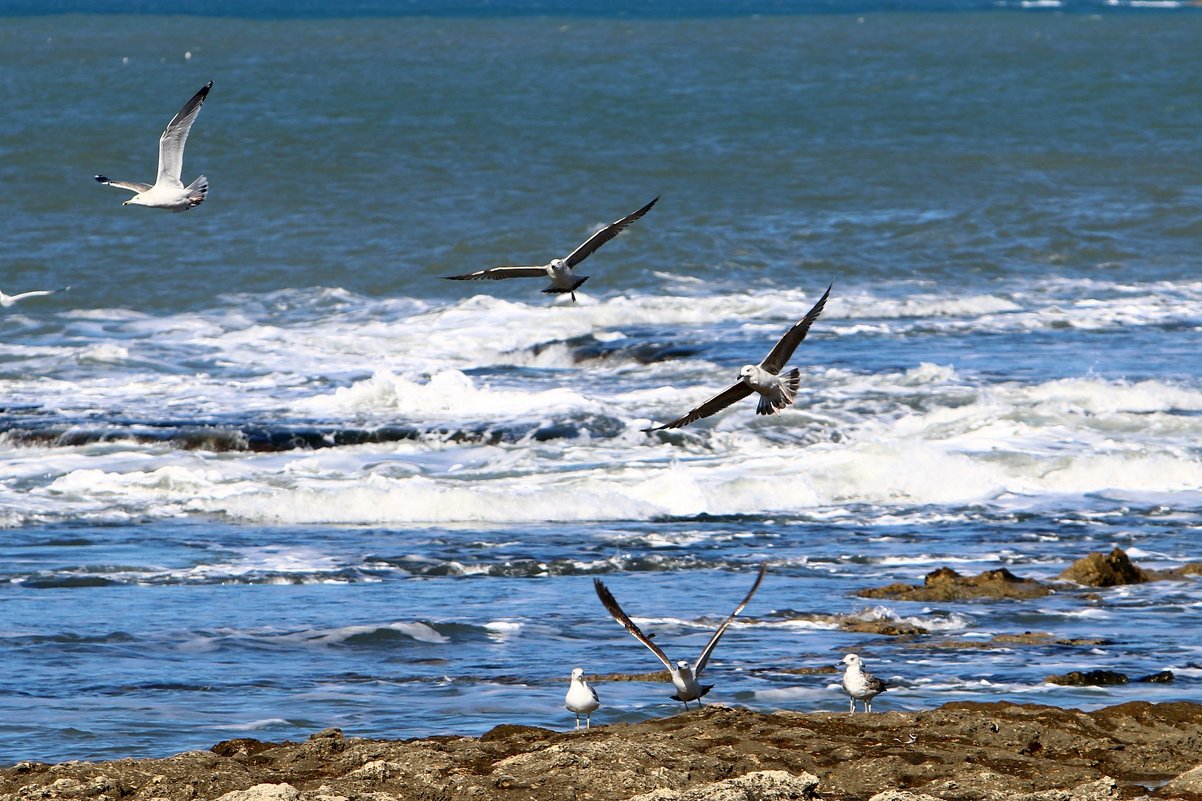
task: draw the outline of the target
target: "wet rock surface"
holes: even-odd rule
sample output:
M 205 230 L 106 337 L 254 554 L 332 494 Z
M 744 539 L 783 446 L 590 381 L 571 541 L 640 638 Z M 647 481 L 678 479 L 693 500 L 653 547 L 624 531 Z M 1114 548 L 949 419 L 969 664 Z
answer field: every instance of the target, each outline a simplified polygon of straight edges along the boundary
M 1183 580 L 1193 576 L 1202 575 L 1202 563 L 1188 563 L 1179 568 L 1168 570 L 1152 570 L 1141 567 L 1132 562 L 1127 553 L 1117 546 L 1109 553 L 1092 552 L 1078 560 L 1060 574 L 1059 579 L 1075 582 L 1082 585 L 1100 588 L 1166 580 Z
M 403 741 L 346 738 L 336 730 L 321 731 L 305 742 L 275 744 L 249 739 L 226 741 L 205 752 L 190 752 L 166 758 L 52 765 L 25 762 L 0 771 L 0 800 L 37 799 L 283 801 L 359 801 L 491 799 L 509 800 L 769 801 L 810 798 L 909 801 L 923 797 L 972 800 L 1082 801 L 1144 797 L 1201 799 L 1202 705 L 1187 703 L 1132 703 L 1091 711 L 1003 703 L 953 703 L 931 711 L 865 714 L 780 712 L 772 714 L 712 706 L 667 718 L 569 733 L 524 726 L 501 726 L 478 738 L 445 736 Z
M 1059 578 L 1092 587 L 1105 587 L 1126 585 L 1145 582 L 1154 579 L 1151 574 L 1131 562 L 1125 551 L 1116 547 L 1108 554 L 1090 553 L 1075 562 L 1060 574 Z
M 1022 599 L 1043 597 L 1051 593 L 1053 589 L 1038 581 L 1018 577 L 1005 568 L 985 571 L 975 576 L 964 576 L 950 568 L 942 567 L 925 575 L 923 586 L 897 583 L 877 588 L 867 588 L 856 593 L 860 597 L 909 601 L 934 602 L 944 602 L 977 599 Z

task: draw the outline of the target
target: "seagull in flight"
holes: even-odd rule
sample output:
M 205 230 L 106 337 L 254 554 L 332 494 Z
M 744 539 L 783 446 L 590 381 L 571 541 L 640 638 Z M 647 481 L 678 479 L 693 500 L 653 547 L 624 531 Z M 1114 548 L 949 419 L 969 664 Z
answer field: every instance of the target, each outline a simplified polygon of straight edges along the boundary
M 570 686 L 565 698 L 565 707 L 576 715 L 576 729 L 579 730 L 580 716 L 585 714 L 586 722 L 586 729 L 591 728 L 591 712 L 599 708 L 600 704 L 598 696 L 595 690 L 584 678 L 584 671 L 580 668 L 574 668 L 571 674 Z
M 204 201 L 208 190 L 208 179 L 202 175 L 186 187 L 181 182 L 184 148 L 190 130 L 212 86 L 210 80 L 188 101 L 172 119 L 160 137 L 158 171 L 154 186 L 139 182 L 112 180 L 102 175 L 96 175 L 95 180 L 102 184 L 128 190 L 135 193 L 134 197 L 124 201 L 123 205 L 139 205 L 181 212 L 197 206 Z
M 753 586 L 734 610 L 719 626 L 703 649 L 694 667 L 686 660 L 680 660 L 673 664 L 658 645 L 635 624 L 619 605 L 609 590 L 600 579 L 594 579 L 595 590 L 602 603 L 619 624 L 649 649 L 668 669 L 677 692 L 670 697 L 685 704 L 687 710 L 689 702 L 696 700 L 701 707 L 701 698 L 711 690 L 714 685 L 700 685 L 699 679 L 716 645 L 726 630 L 751 599 L 759 587 L 767 570 L 767 561 L 761 565 Z
M 13 295 L 8 295 L 0 290 L 0 307 L 7 308 L 12 306 L 18 302 L 28 298 L 48 295 L 53 294 L 59 291 L 64 291 L 70 287 L 65 287 L 61 290 L 43 290 L 29 291 Z
M 855 700 L 860 700 L 864 703 L 865 713 L 871 713 L 871 701 L 879 694 L 886 691 L 887 687 L 883 681 L 864 670 L 863 663 L 860 657 L 853 653 L 845 656 L 841 662 L 846 667 L 842 680 L 843 689 L 850 695 L 850 712 L 855 714 Z
M 795 368 L 783 376 L 779 374 L 798 346 L 805 338 L 810 327 L 824 309 L 832 284 L 804 317 L 787 331 L 759 365 L 744 365 L 740 370 L 737 382 L 684 415 L 666 424 L 643 429 L 647 432 L 684 427 L 696 421 L 710 416 L 754 392 L 760 395 L 756 413 L 760 415 L 775 414 L 793 403 L 800 384 L 800 370 Z
M 658 200 L 658 196 L 636 211 L 606 226 L 588 238 L 565 258 L 553 258 L 548 264 L 537 266 L 498 266 L 470 273 L 444 277 L 450 280 L 496 280 L 531 277 L 531 278 L 546 277 L 551 281 L 550 286 L 540 291 L 550 294 L 570 293 L 572 301 L 576 301 L 575 290 L 588 280 L 588 276 L 574 276 L 573 269 L 596 250 L 619 234 L 653 207 Z

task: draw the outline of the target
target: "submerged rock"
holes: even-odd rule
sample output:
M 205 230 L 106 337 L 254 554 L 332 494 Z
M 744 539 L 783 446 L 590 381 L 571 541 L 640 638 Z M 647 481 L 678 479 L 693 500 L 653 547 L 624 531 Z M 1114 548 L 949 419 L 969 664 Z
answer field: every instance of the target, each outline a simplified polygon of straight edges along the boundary
M 1129 680 L 1127 675 L 1119 672 L 1104 670 L 1091 670 L 1089 671 L 1072 671 L 1066 674 L 1047 676 L 1046 681 L 1053 684 L 1069 686 L 1110 686 L 1127 684 Z
M 1041 646 L 1052 645 L 1082 647 L 1095 647 L 1107 644 L 1106 640 L 1099 638 L 1058 638 L 1047 632 L 1024 632 L 1022 633 L 1006 633 L 994 635 L 989 640 L 973 639 L 951 639 L 932 642 L 925 641 L 920 644 L 925 648 L 956 649 L 975 649 L 1012 648 L 1016 646 Z
M 1167 670 L 1133 679 L 1124 673 L 1106 670 L 1092 670 L 1088 671 L 1072 671 L 1066 674 L 1049 676 L 1046 681 L 1053 684 L 1069 686 L 1110 686 L 1126 684 L 1131 681 L 1142 683 L 1172 683 L 1175 679 L 1174 673 Z
M 860 597 L 927 602 L 944 602 L 984 598 L 1005 599 L 1022 599 L 1043 597 L 1054 592 L 1051 588 L 1035 580 L 1020 578 L 1005 568 L 987 571 L 971 577 L 963 576 L 951 568 L 943 567 L 927 574 L 921 586 L 896 583 L 884 587 L 864 589 L 857 592 Z

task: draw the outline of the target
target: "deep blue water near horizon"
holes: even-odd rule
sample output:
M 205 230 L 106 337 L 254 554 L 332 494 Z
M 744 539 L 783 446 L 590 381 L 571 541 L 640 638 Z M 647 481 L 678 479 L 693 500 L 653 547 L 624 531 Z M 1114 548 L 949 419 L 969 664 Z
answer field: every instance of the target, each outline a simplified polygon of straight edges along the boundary
M 356 13 L 222 16 L 219 2 L 188 16 L 82 13 L 31 15 L 20 4 L 0 3 L 0 218 L 0 291 L 71 287 L 0 311 L 0 763 L 164 755 L 240 736 L 295 740 L 332 725 L 356 736 L 477 735 L 502 722 L 570 728 L 562 697 L 573 666 L 592 674 L 652 671 L 657 662 L 605 614 L 591 587 L 598 576 L 673 658 L 694 658 L 765 559 L 772 566 L 761 590 L 715 652 L 707 700 L 762 709 L 845 710 L 836 676 L 786 673 L 787 668 L 831 666 L 852 649 L 892 685 L 877 709 L 927 709 L 951 700 L 1036 702 L 1087 708 L 1133 700 L 1199 700 L 1201 589 L 1196 578 L 1087 592 L 1064 584 L 1040 601 L 932 604 L 868 601 L 854 592 L 950 567 L 968 574 L 998 567 L 1049 582 L 1083 554 L 1120 547 L 1149 569 L 1201 561 L 1202 431 L 1201 128 L 1202 16 L 1175 3 L 958 4 L 903 14 L 888 4 L 760 6 L 767 16 L 700 13 L 662 2 L 643 15 L 516 3 L 439 15 L 359 3 Z M 776 418 L 755 417 L 750 400 L 680 432 L 644 434 L 730 383 L 740 364 L 757 361 L 832 281 L 831 303 L 793 359 L 804 375 L 798 404 Z M 185 215 L 121 206 L 125 193 L 93 183 L 93 173 L 145 181 L 153 175 L 156 139 L 173 112 L 208 79 L 215 83 L 186 147 L 184 178 L 210 177 L 210 199 Z M 541 282 L 451 283 L 441 277 L 496 264 L 547 261 L 658 194 L 649 214 L 586 261 L 579 302 L 540 294 Z M 602 681 L 599 724 L 675 713 L 667 685 Z M 1071 689 L 1044 682 L 1049 674 L 1101 668 L 1140 676 L 1171 669 L 1174 683 Z M 847 616 L 919 625 L 930 633 L 895 639 L 839 629 Z M 1051 634 L 1046 646 L 958 648 L 1026 630 Z

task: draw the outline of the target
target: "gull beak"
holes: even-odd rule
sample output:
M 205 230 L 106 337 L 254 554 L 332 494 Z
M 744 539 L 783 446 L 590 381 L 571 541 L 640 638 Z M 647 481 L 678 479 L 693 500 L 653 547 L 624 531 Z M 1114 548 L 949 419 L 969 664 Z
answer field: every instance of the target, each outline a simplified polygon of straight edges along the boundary
M 129 205 L 129 203 L 132 201 L 126 200 L 128 201 L 123 201 L 122 205 L 124 206 Z

